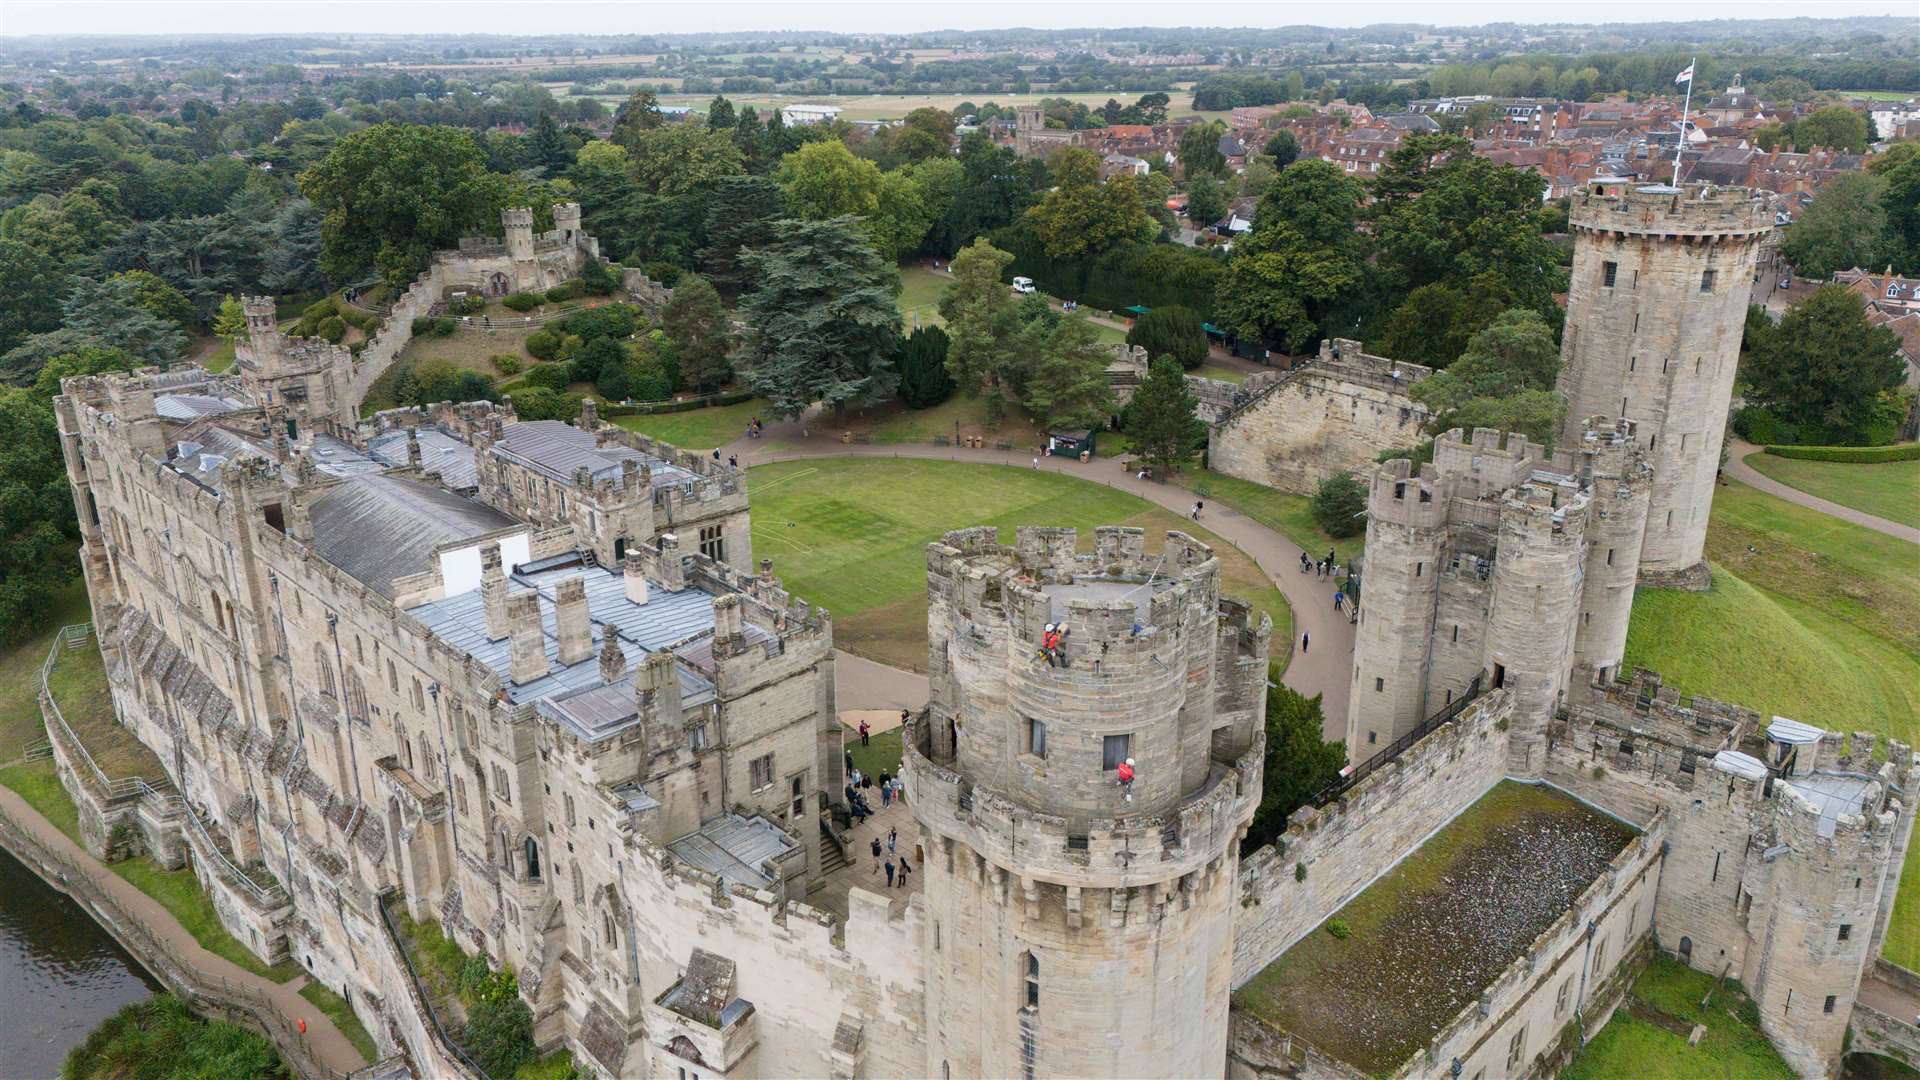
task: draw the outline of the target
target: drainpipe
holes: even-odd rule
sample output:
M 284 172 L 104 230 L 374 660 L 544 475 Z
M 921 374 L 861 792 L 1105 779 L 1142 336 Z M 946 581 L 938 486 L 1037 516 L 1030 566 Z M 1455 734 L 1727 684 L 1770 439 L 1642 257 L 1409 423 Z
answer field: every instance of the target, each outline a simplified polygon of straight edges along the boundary
M 364 804 L 357 761 L 357 749 L 352 733 L 353 717 L 343 709 L 345 720 L 343 727 L 346 732 L 349 746 L 354 792 L 357 802 Z M 326 619 L 336 658 L 336 667 L 340 680 L 340 688 L 344 696 L 346 670 L 337 632 L 337 613 L 327 612 Z
M 439 701 L 441 686 L 437 680 L 428 684 L 427 691 L 433 703 L 436 731 L 442 757 L 442 774 L 448 782 L 448 788 L 452 788 L 452 780 L 456 777 L 454 760 L 449 755 L 444 723 Z M 460 844 L 458 830 L 458 807 L 452 803 L 450 790 L 448 819 L 454 853 L 459 851 Z M 453 867 L 449 867 L 450 875 Z

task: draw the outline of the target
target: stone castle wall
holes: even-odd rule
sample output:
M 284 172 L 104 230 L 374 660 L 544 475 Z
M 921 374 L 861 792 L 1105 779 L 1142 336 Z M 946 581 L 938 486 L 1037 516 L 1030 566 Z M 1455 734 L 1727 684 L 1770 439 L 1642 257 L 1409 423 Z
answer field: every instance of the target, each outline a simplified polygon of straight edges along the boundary
M 1431 370 L 1363 353 L 1358 342 L 1340 341 L 1338 358 L 1324 342 L 1321 358 L 1269 384 L 1225 414 L 1209 433 L 1208 464 L 1217 472 L 1299 494 L 1311 494 L 1321 482 L 1332 476 L 1367 471 L 1384 450 L 1412 448 L 1420 443 L 1429 412 L 1409 396 L 1410 387 Z
M 1435 731 L 1328 805 L 1296 811 L 1282 840 L 1252 853 L 1242 864 L 1234 929 L 1234 987 L 1245 983 L 1500 781 L 1507 770 L 1506 734 L 1513 700 L 1505 691 L 1491 691 L 1466 708 L 1457 719 Z

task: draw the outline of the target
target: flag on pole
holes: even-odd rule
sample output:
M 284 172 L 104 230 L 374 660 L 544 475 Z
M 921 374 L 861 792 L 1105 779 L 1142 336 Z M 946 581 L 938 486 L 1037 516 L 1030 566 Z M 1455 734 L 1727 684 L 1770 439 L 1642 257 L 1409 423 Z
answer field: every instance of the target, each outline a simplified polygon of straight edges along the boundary
M 1678 74 L 1674 80 L 1675 84 L 1686 83 L 1690 83 L 1694 77 L 1694 64 L 1690 63 L 1685 69 Z

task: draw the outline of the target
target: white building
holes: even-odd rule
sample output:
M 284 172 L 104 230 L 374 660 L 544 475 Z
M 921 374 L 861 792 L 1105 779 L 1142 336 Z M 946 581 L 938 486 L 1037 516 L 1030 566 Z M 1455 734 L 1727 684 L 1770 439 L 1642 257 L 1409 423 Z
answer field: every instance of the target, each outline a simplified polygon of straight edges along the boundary
M 784 126 L 803 126 L 830 123 L 837 119 L 843 111 L 841 107 L 824 104 L 809 104 L 804 103 L 786 106 L 780 111 Z

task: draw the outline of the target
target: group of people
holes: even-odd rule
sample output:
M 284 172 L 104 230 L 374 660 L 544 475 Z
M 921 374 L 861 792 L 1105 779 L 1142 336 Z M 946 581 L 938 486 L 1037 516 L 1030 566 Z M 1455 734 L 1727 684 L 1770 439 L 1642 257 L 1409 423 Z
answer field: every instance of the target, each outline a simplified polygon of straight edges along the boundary
M 728 454 L 725 459 L 729 467 L 737 470 L 739 467 L 736 454 Z M 722 460 L 721 449 L 715 448 L 712 452 L 711 456 L 714 461 L 718 462 Z
M 1341 571 L 1336 552 L 1331 548 L 1325 558 L 1316 561 L 1303 551 L 1300 556 L 1300 573 L 1315 573 L 1318 578 L 1330 579 L 1339 575 Z
M 883 843 L 881 838 L 877 836 L 870 841 L 870 851 L 874 860 L 874 874 L 878 875 L 884 866 L 887 887 L 906 887 L 908 877 L 913 869 L 904 853 L 897 852 L 897 830 L 890 828 Z
M 763 426 L 761 419 L 756 415 L 750 419 L 746 427 L 745 433 L 748 438 L 758 438 L 762 436 Z

